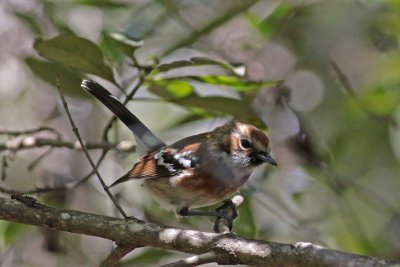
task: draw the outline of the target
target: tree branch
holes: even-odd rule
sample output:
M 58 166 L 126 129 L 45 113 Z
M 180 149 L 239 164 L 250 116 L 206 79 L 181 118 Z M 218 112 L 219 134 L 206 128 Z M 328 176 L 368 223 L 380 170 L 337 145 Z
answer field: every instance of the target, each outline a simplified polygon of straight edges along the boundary
M 68 104 L 65 99 L 64 95 L 62 91 L 61 82 L 59 77 L 57 74 L 56 79 L 56 86 L 58 90 L 62 103 L 68 118 L 72 128 L 72 130 L 77 138 L 81 147 L 83 151 L 94 171 L 96 175 L 104 190 L 109 197 L 111 199 L 115 206 L 124 218 L 127 219 L 128 217 L 127 215 L 110 191 L 104 180 L 97 169 L 97 164 L 95 164 L 86 148 L 86 147 L 83 140 L 80 135 L 78 128 L 76 126 L 71 114 L 69 110 Z
M 163 51 L 160 57 L 164 57 L 168 55 L 174 51 L 180 48 L 189 46 L 205 35 L 211 32 L 237 15 L 244 12 L 260 0 L 247 0 L 245 1 L 238 1 L 239 4 L 235 3 L 236 4 L 220 16 L 215 19 L 210 21 L 210 22 L 200 29 L 191 33 L 190 35 L 184 38 L 170 47 Z
M 72 142 L 56 139 L 35 137 L 33 136 L 28 136 L 28 137 L 12 139 L 6 142 L 0 143 L 0 151 L 7 150 L 11 150 L 15 151 L 18 150 L 33 149 L 37 148 L 44 147 L 65 148 L 78 150 L 82 150 L 82 148 L 78 142 Z M 128 141 L 124 141 L 116 143 L 105 142 L 85 142 L 86 149 L 92 150 L 93 149 L 101 149 L 110 150 L 112 149 L 123 152 L 135 152 L 135 147 L 134 142 Z
M 220 234 L 181 229 L 148 223 L 134 219 L 127 220 L 82 212 L 49 207 L 42 204 L 30 201 L 23 203 L 19 201 L 0 198 L 0 219 L 20 223 L 87 235 L 100 237 L 121 243 L 136 246 L 148 246 L 178 251 L 197 255 L 201 255 L 210 252 L 216 253 L 215 259 L 220 264 L 243 264 L 269 266 L 361 266 L 365 267 L 372 266 L 393 266 L 394 262 L 372 257 L 357 255 L 328 249 L 307 243 L 298 243 L 294 245 L 247 239 L 233 234 Z
M 116 266 L 119 262 L 125 255 L 129 253 L 136 248 L 138 247 L 136 246 L 129 245 L 123 244 L 121 244 L 111 251 L 111 252 L 103 262 L 101 263 L 100 267 L 112 267 Z

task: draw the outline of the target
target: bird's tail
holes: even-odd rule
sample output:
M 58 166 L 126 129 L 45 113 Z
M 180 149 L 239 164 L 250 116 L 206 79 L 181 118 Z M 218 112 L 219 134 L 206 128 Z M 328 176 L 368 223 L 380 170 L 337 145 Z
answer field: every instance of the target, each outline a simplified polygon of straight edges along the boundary
M 114 96 L 107 90 L 102 86 L 94 81 L 86 79 L 82 81 L 81 87 L 95 97 L 101 102 L 134 133 L 136 140 L 138 144 L 143 144 L 145 152 L 150 152 L 165 146 L 165 143 L 156 136 L 134 115 Z

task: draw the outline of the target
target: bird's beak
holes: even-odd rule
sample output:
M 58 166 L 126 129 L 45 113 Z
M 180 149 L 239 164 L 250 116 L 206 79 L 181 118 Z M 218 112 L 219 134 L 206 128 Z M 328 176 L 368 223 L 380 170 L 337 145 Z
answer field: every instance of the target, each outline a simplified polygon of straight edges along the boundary
M 273 159 L 269 153 L 265 152 L 258 152 L 257 154 L 256 152 L 254 156 L 259 160 L 263 162 L 265 162 L 269 163 L 274 166 L 277 166 L 277 162 Z

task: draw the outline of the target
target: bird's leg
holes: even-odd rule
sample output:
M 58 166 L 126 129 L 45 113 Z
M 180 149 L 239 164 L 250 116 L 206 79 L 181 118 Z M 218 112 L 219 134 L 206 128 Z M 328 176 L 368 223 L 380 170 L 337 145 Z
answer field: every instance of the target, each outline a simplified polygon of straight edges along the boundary
M 232 219 L 233 219 L 237 218 L 238 214 L 237 211 L 237 207 L 233 202 L 231 199 L 228 199 L 224 201 L 224 203 L 215 210 L 221 217 L 228 217 Z M 232 213 L 229 214 L 226 214 L 228 210 Z
M 181 216 L 201 216 L 220 217 L 231 220 L 235 219 L 238 216 L 237 209 L 234 203 L 229 199 L 224 201 L 224 203 L 213 211 L 199 211 L 191 210 L 190 211 L 188 207 L 184 207 L 182 208 L 177 210 L 177 214 Z M 229 215 L 226 211 L 227 209 L 230 210 L 230 211 Z
M 238 215 L 237 210 L 237 206 L 233 203 L 234 202 L 230 199 L 224 201 L 224 203 L 215 210 L 219 215 L 216 219 L 214 226 L 214 231 L 218 233 L 230 233 L 232 229 L 234 220 Z
M 213 229 L 217 232 L 230 232 L 232 228 L 233 224 L 233 220 L 238 216 L 237 209 L 236 205 L 230 200 L 225 200 L 223 204 L 213 211 L 195 211 L 191 210 L 187 207 L 182 208 L 177 211 L 178 214 L 182 216 L 204 216 L 215 217 L 216 221 Z M 227 231 L 221 229 L 221 222 L 223 219 L 222 225 L 226 225 L 228 229 Z
M 204 216 L 217 217 L 221 215 L 216 211 L 197 211 L 189 210 L 188 207 L 185 207 L 178 210 L 177 209 L 177 214 L 181 216 Z

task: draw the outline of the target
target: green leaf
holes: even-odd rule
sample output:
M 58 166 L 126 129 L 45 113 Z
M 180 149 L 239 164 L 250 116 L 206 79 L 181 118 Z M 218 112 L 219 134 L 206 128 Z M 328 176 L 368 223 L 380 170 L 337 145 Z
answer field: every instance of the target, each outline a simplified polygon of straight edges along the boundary
M 5 222 L 1 222 L 0 227 L 0 232 L 2 232 L 2 236 L 4 244 L 7 246 L 12 244 L 21 234 L 27 230 L 28 230 L 28 226 L 27 225 L 3 221 Z
M 60 63 L 67 67 L 86 73 L 90 73 L 99 76 L 112 82 L 114 82 L 112 71 L 104 62 L 103 57 L 103 53 L 97 45 L 86 39 L 68 34 L 61 35 L 48 40 L 36 39 L 34 47 L 40 54 L 40 55 L 53 62 Z
M 196 121 L 201 120 L 205 118 L 210 118 L 214 117 L 210 114 L 206 112 L 203 111 L 205 110 L 201 110 L 201 112 L 196 112 L 196 109 L 192 110 L 189 111 L 192 112 L 179 118 L 172 124 L 169 126 L 172 128 L 174 128 L 184 124 Z
M 249 194 L 244 194 L 243 191 L 240 193 L 243 194 L 245 199 L 241 206 L 239 207 L 238 212 L 238 217 L 234 222 L 234 232 L 235 232 L 239 235 L 244 236 L 250 238 L 257 238 L 258 232 L 258 230 L 254 216 L 251 206 L 251 195 Z
M 166 89 L 172 94 L 177 97 L 184 97 L 190 95 L 193 91 L 193 86 L 190 84 L 184 81 L 176 81 L 169 83 L 166 85 Z
M 40 25 L 37 20 L 36 17 L 30 16 L 30 15 L 18 12 L 13 13 L 22 21 L 31 28 L 32 32 L 37 35 L 41 35 L 42 33 L 42 31 Z
M 243 64 L 232 64 L 204 57 L 194 57 L 187 60 L 179 60 L 168 63 L 160 64 L 154 69 L 153 74 L 156 74 L 160 72 L 164 72 L 178 68 L 186 67 L 190 67 L 206 65 L 213 65 L 218 66 L 226 70 L 229 74 L 237 76 L 243 76 L 245 72 Z
M 384 116 L 393 113 L 400 104 L 400 92 L 397 88 L 392 90 L 384 88 L 377 88 L 363 93 L 359 98 L 362 105 L 365 109 L 371 112 L 376 115 L 380 115 Z
M 268 37 L 269 36 L 274 35 L 276 34 L 287 19 L 292 13 L 294 9 L 291 5 L 284 2 L 283 2 L 278 5 L 268 17 L 260 23 L 258 27 L 264 35 Z
M 172 81 L 166 80 L 161 80 L 157 81 L 154 81 L 148 85 L 148 90 L 153 93 L 161 97 L 167 101 L 189 109 L 195 108 L 204 110 L 209 114 L 210 112 L 231 115 L 237 119 L 253 123 L 253 124 L 258 125 L 260 120 L 255 113 L 250 107 L 250 97 L 246 97 L 241 100 L 219 96 L 205 96 L 203 97 L 196 94 L 191 84 L 185 81 L 179 80 Z
M 108 35 L 110 41 L 114 43 L 117 46 L 128 56 L 134 61 L 136 60 L 134 57 L 134 52 L 143 45 L 143 41 L 139 39 L 130 38 L 130 37 L 124 34 L 120 33 L 113 33 Z
M 101 41 L 100 40 L 99 45 L 101 48 L 107 61 L 112 63 L 113 64 L 119 65 L 125 60 L 126 56 L 126 55 L 109 35 L 103 33 Z
M 218 96 L 212 96 L 202 97 L 192 94 L 181 98 L 167 99 L 167 101 L 171 102 L 184 107 L 196 107 L 204 109 L 208 111 L 212 111 L 218 113 L 227 114 L 231 115 L 237 119 L 250 122 L 254 121 L 259 120 L 257 116 L 251 108 L 240 100 Z
M 115 1 L 103 0 L 74 0 L 75 3 L 78 4 L 92 6 L 107 8 L 122 8 L 127 7 L 127 4 L 123 3 L 113 2 Z
M 56 75 L 59 75 L 63 90 L 65 94 L 85 98 L 90 96 L 80 89 L 81 77 L 77 73 L 67 69 L 63 66 L 59 64 L 40 60 L 31 57 L 24 59 L 26 63 L 35 75 L 44 81 L 54 86 L 55 89 L 56 79 Z
M 167 63 L 161 64 L 154 69 L 158 71 L 159 72 L 164 72 L 177 68 L 192 66 L 196 65 L 195 64 L 189 60 L 177 60 L 179 61 L 174 61 L 170 63 Z
M 187 96 L 193 93 L 193 86 L 189 83 L 185 81 L 181 80 L 175 80 L 171 81 L 165 80 L 158 80 L 160 81 L 152 82 L 148 88 L 150 92 L 151 92 L 161 97 L 166 98 L 178 98 L 182 97 Z
M 164 78 L 164 80 L 167 80 L 188 79 L 212 85 L 225 86 L 230 87 L 235 90 L 243 92 L 259 90 L 262 87 L 271 87 L 276 85 L 280 81 L 270 81 L 256 82 L 248 81 L 244 80 L 239 77 L 235 76 L 221 75 L 204 75 L 202 76 L 187 76 L 176 78 L 177 77 L 169 78 Z

